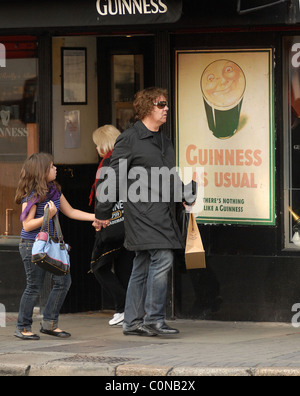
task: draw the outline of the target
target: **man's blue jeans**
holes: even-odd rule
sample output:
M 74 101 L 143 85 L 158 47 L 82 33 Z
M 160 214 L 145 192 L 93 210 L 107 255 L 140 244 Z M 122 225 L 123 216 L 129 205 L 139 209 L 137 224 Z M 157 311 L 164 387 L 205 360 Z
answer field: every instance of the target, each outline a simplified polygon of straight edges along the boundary
M 140 323 L 145 325 L 161 323 L 165 323 L 165 311 L 167 292 L 168 274 L 172 267 L 174 259 L 174 254 L 172 250 L 162 250 L 157 250 L 137 251 L 133 264 L 133 269 L 128 288 L 127 293 L 124 324 L 123 328 L 125 331 L 136 328 Z
M 42 290 L 46 273 L 47 272 L 32 263 L 32 250 L 33 242 L 26 242 L 19 245 L 20 254 L 24 264 L 27 281 L 27 285 L 21 300 L 18 319 L 17 328 L 21 331 L 31 331 L 33 311 L 37 298 Z M 58 321 L 59 313 L 71 284 L 71 279 L 70 275 L 64 276 L 56 276 L 52 275 L 52 280 L 54 284 L 46 305 L 43 315 L 42 327 L 46 330 L 55 330 L 58 326 Z

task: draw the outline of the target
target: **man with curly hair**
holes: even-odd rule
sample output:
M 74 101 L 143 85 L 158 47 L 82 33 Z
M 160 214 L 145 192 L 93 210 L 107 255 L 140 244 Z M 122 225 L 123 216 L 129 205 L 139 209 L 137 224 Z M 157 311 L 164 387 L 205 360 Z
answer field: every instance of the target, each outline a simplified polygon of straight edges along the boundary
M 175 197 L 179 187 L 180 202 L 182 200 L 182 184 L 177 174 L 173 174 L 176 167 L 175 153 L 171 141 L 159 128 L 166 123 L 169 109 L 168 102 L 168 92 L 164 89 L 153 87 L 142 90 L 136 94 L 134 105 L 137 120 L 134 125 L 121 134 L 116 142 L 110 164 L 118 181 L 116 198 L 122 197 L 124 204 L 125 230 L 125 240 L 124 245 L 128 250 L 135 251 L 135 256 L 132 273 L 127 292 L 123 330 L 124 335 L 139 335 L 143 336 L 172 335 L 179 333 L 177 329 L 170 328 L 165 321 L 165 313 L 167 292 L 168 274 L 172 267 L 174 259 L 174 249 L 184 249 L 181 233 L 175 218 Z M 109 223 L 109 216 L 114 200 L 112 196 L 105 201 L 100 199 L 96 211 L 96 226 L 105 228 Z M 165 170 L 172 176 L 167 180 L 168 174 Z

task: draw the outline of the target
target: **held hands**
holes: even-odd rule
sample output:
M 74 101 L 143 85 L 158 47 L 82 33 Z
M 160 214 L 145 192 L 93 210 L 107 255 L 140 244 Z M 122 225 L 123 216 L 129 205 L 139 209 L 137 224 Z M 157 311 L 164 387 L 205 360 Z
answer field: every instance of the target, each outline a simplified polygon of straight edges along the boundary
M 107 228 L 110 224 L 110 220 L 100 220 L 96 219 L 93 223 L 92 226 L 93 224 L 93 226 L 97 232 L 101 231 L 102 228 Z

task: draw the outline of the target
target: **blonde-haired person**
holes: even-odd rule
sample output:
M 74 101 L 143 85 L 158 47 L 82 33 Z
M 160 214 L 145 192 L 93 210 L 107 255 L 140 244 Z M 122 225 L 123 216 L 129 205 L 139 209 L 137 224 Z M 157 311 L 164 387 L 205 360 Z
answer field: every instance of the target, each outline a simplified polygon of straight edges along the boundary
M 132 270 L 134 254 L 126 250 L 123 246 L 125 234 L 123 222 L 120 222 L 109 228 L 97 229 L 95 244 L 92 255 L 92 270 L 97 280 L 103 289 L 113 300 L 116 312 L 113 317 L 109 322 L 111 326 L 123 324 L 127 288 Z M 103 180 L 103 176 L 101 170 L 109 166 L 110 160 L 116 140 L 120 135 L 120 131 L 112 125 L 104 125 L 93 132 L 93 140 L 99 155 L 102 159 L 98 168 L 94 185 L 92 187 L 90 198 L 90 205 L 96 207 L 98 202 L 96 192 L 99 185 Z M 122 207 L 122 203 L 119 203 L 117 208 Z
M 120 136 L 120 132 L 117 128 L 112 125 L 105 125 L 101 127 L 94 131 L 93 136 L 93 140 L 97 148 L 98 154 L 99 152 L 100 157 L 104 157 L 110 152 L 113 150 L 116 139 Z

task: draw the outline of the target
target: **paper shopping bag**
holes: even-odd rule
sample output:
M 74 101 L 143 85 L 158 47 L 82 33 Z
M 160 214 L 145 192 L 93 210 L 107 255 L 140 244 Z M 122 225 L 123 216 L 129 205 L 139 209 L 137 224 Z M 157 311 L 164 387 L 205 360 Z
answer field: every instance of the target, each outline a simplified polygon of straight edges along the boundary
M 195 217 L 191 212 L 187 235 L 185 255 L 186 267 L 188 269 L 197 269 L 206 268 L 205 252 L 203 246 L 202 240 Z

